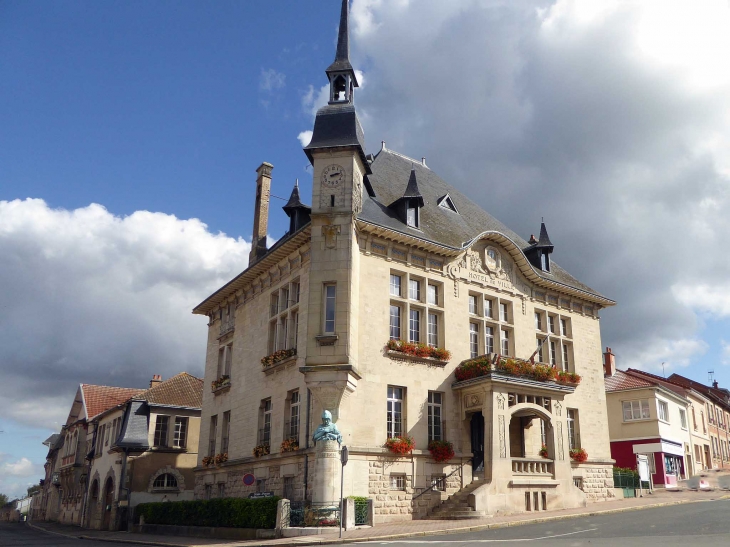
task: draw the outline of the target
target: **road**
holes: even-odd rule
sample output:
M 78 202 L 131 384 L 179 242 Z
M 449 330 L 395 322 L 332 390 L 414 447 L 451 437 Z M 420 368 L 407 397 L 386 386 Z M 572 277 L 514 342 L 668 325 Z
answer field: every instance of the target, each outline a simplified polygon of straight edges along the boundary
M 668 547 L 729 546 L 730 542 L 730 500 L 685 504 L 646 510 L 564 520 L 547 523 L 460 534 L 441 535 L 380 542 L 376 541 L 356 544 L 363 546 L 387 545 L 394 547 L 413 545 L 425 545 L 429 547 L 452 547 L 469 546 L 482 547 L 486 545 L 539 543 L 540 547 L 569 546 L 612 547 L 657 546 Z
M 0 523 L 0 547 L 110 547 L 130 547 L 130 545 L 125 543 L 86 540 L 67 538 L 62 537 L 35 530 L 23 523 L 6 523 Z

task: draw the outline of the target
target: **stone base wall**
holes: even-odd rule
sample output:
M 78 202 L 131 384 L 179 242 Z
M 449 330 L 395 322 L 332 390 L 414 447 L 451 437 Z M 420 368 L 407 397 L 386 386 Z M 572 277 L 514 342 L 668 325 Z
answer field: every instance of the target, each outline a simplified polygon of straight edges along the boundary
M 573 466 L 573 475 L 574 479 L 580 479 L 581 483 L 581 488 L 585 493 L 588 502 L 596 502 L 605 501 L 615 498 L 613 478 L 613 469 L 612 465 L 599 465 L 588 463 Z

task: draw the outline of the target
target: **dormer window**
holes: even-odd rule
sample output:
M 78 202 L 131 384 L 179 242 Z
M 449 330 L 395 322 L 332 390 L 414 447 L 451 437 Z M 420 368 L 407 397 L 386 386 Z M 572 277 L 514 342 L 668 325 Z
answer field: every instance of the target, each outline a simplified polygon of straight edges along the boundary
M 413 203 L 409 203 L 407 210 L 407 225 L 414 228 L 418 228 L 419 224 L 418 220 L 419 220 L 418 208 Z
M 547 252 L 543 251 L 541 254 L 541 269 L 544 271 L 549 272 L 550 270 L 550 260 L 549 255 Z
M 447 193 L 446 195 L 440 198 L 437 202 L 438 206 L 447 210 L 449 210 L 458 214 L 458 211 L 455 206 L 453 201 Z

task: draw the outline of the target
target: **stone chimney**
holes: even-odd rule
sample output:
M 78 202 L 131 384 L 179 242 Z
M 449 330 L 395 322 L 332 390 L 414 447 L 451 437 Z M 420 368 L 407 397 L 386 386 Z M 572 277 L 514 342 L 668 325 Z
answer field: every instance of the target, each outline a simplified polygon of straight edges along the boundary
M 616 373 L 616 369 L 615 356 L 612 352 L 611 348 L 607 346 L 604 356 L 604 375 L 609 377 L 614 375 Z
M 161 383 L 162 379 L 161 375 L 155 374 L 154 374 L 150 382 L 150 388 L 151 388 Z
M 263 162 L 256 171 L 258 175 L 256 183 L 256 196 L 254 216 L 254 222 L 252 238 L 252 245 L 249 258 L 249 266 L 253 264 L 265 254 L 267 250 L 266 240 L 268 224 L 271 178 L 271 173 L 274 166 L 269 163 Z
M 716 380 L 714 381 L 713 382 L 713 388 L 717 389 L 719 388 L 719 384 L 717 380 Z

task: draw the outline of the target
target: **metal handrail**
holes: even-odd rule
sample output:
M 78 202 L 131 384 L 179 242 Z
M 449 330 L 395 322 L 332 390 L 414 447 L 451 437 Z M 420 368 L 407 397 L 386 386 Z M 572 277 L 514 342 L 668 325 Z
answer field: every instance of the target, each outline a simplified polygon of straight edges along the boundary
M 460 466 L 449 474 L 443 477 L 441 480 L 445 486 L 446 482 L 445 481 L 451 476 L 463 469 L 463 468 L 469 461 L 468 459 L 466 462 L 462 462 Z M 427 492 L 431 491 L 435 488 L 436 484 L 432 484 L 431 486 L 427 488 L 422 492 L 412 498 L 411 501 L 414 501 Z

